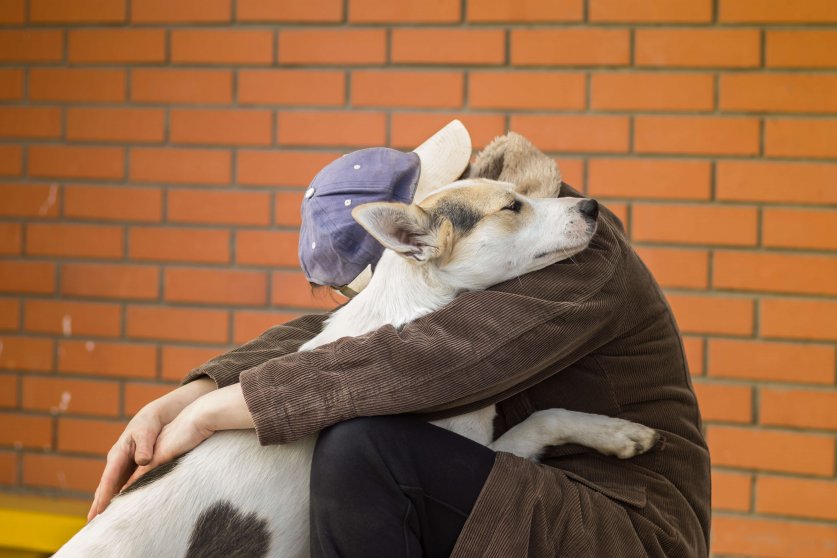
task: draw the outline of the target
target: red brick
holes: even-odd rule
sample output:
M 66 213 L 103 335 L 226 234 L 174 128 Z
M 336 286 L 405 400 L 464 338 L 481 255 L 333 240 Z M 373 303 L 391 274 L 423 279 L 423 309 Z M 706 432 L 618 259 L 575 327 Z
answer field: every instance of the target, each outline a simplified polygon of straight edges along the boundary
M 343 2 L 339 0 L 285 0 L 281 2 L 272 2 L 261 0 L 238 0 L 236 18 L 239 21 L 290 22 L 298 23 L 319 22 L 340 22 L 343 17 Z
M 25 20 L 25 7 L 24 0 L 8 0 L 0 4 L 0 23 L 5 24 L 22 24 Z
M 30 223 L 27 227 L 26 249 L 27 255 L 99 258 L 122 258 L 123 234 L 122 227 L 111 226 L 64 224 Z
M 629 118 L 620 116 L 556 115 L 557 116 L 527 115 L 512 115 L 510 128 L 525 136 L 542 150 L 569 152 L 628 152 Z
M 607 207 L 621 222 L 625 230 L 629 230 L 629 224 L 628 205 L 624 203 L 620 203 L 608 202 Z
M 630 36 L 628 31 L 623 29 L 579 28 L 565 29 L 523 29 L 511 31 L 510 39 L 511 45 L 511 63 L 518 66 L 537 65 L 570 66 L 585 65 L 625 65 L 630 63 Z
M 800 517 L 832 521 L 837 520 L 837 508 L 833 505 L 837 498 L 837 482 L 795 478 L 789 478 L 769 476 L 762 476 L 758 478 L 756 509 L 758 513 Z
M 106 455 L 114 443 L 122 433 L 127 423 L 119 422 L 70 418 L 59 418 L 58 423 L 58 439 L 57 450 L 65 452 L 71 452 L 102 455 Z
M 556 159 L 556 163 L 559 168 L 563 182 L 570 185 L 576 184 L 580 190 L 585 181 L 584 161 L 581 158 L 573 159 L 561 157 Z M 620 204 L 610 204 L 606 207 L 609 209 L 621 219 L 623 215 L 618 210 Z M 622 213 L 627 216 L 627 206 L 622 205 Z
M 194 342 L 223 343 L 228 340 L 228 312 L 219 310 L 186 308 L 142 306 L 130 305 L 127 309 L 127 336 L 146 339 L 161 339 Z
M 766 337 L 814 340 L 837 340 L 837 303 L 829 300 L 814 300 L 765 298 L 761 302 L 760 311 L 760 329 L 762 336 Z
M 234 323 L 233 327 L 234 331 L 233 338 L 234 343 L 241 344 L 245 343 L 259 336 L 264 332 L 274 326 L 280 325 L 299 317 L 299 314 L 280 312 L 248 311 L 237 311 L 234 315 Z
M 3 349 L 0 353 L 0 369 L 23 370 L 32 370 L 45 372 L 51 370 L 53 366 L 53 349 L 54 345 L 52 340 L 43 338 L 11 336 L 7 335 L 0 337 Z
M 783 157 L 820 158 L 837 158 L 837 120 L 789 119 L 765 119 L 765 155 Z M 830 173 L 832 168 L 828 168 L 824 173 Z M 793 190 L 797 185 L 795 179 Z
M 712 21 L 712 0 L 696 0 L 665 2 L 661 2 L 654 0 L 633 0 L 629 3 L 619 0 L 590 0 L 589 9 L 589 20 L 594 22 L 645 23 L 707 23 Z
M 34 23 L 109 23 L 125 21 L 126 11 L 125 0 L 74 0 L 70 2 L 63 0 L 30 0 L 30 21 Z
M 7 62 L 56 62 L 61 61 L 63 54 L 63 31 L 29 30 L 1 30 L 0 35 L 0 61 Z
M 716 515 L 713 519 L 713 532 L 712 551 L 717 552 L 732 552 L 736 555 L 741 555 L 765 557 L 782 556 L 793 558 L 832 558 L 834 546 L 837 545 L 837 529 L 829 525 L 791 522 L 787 520 L 778 520 L 772 521 L 736 516 Z
M 765 23 L 801 23 L 808 22 L 820 24 L 831 22 L 837 22 L 837 6 L 829 0 L 799 0 L 792 2 L 781 0 L 722 0 L 719 5 L 718 20 L 722 22 Z
M 19 379 L 17 374 L 9 375 L 0 375 L 0 408 L 17 408 L 18 404 L 18 393 Z
M 278 32 L 278 59 L 280 64 L 325 64 L 329 65 L 346 64 L 380 64 L 386 61 L 386 31 L 382 29 L 330 29 L 322 30 L 284 29 Z
M 24 328 L 29 331 L 37 332 L 79 336 L 89 335 L 94 336 L 119 337 L 121 329 L 121 310 L 118 304 L 90 303 L 72 301 L 41 299 L 32 299 L 24 301 Z
M 19 329 L 20 315 L 20 305 L 18 300 L 14 298 L 0 298 L 0 330 L 15 330 Z
M 304 193 L 300 192 L 280 192 L 275 192 L 275 206 L 274 208 L 275 224 L 283 226 L 299 227 L 301 223 L 301 205 Z
M 591 84 L 591 108 L 608 111 L 613 110 L 621 111 L 630 110 L 655 111 L 702 111 L 711 110 L 714 106 L 714 77 L 709 74 L 616 73 L 610 74 L 593 74 Z
M 228 145 L 268 145 L 272 143 L 273 123 L 271 111 L 212 110 L 172 109 L 170 116 L 170 141 L 174 143 Z
M 67 457 L 45 454 L 24 454 L 23 471 L 23 481 L 25 485 L 75 491 L 86 491 L 92 493 L 99 483 L 105 464 L 104 459 L 94 458 Z
M 230 21 L 232 15 L 231 0 L 131 0 L 131 21 L 137 23 L 217 23 Z
M 559 21 L 579 21 L 583 19 L 583 0 L 567 0 L 559 2 L 548 0 L 518 0 L 513 2 L 509 1 L 481 0 L 468 0 L 467 9 L 467 17 L 470 22 L 530 22 L 535 23 Z
M 753 333 L 754 311 L 754 305 L 752 299 L 714 296 L 675 294 L 669 293 L 667 298 L 676 317 L 679 328 L 684 333 L 709 333 L 733 335 L 749 335 Z
M 22 160 L 23 152 L 21 146 L 11 145 L 0 145 L 0 176 L 19 176 L 22 172 Z M 0 73 L 0 82 L 2 82 L 2 73 Z
M 757 161 L 719 161 L 717 165 L 716 196 L 718 200 L 776 202 L 783 203 L 837 203 L 837 189 L 831 187 L 837 180 L 837 165 Z
M 832 68 L 837 67 L 837 32 L 830 30 L 825 31 L 807 30 L 801 31 L 797 30 L 789 31 L 779 30 L 766 32 L 766 63 L 767 67 L 790 68 Z
M 163 396 L 172 391 L 174 387 L 170 385 L 153 384 L 136 382 L 126 382 L 125 387 L 125 408 L 124 412 L 128 416 L 134 415 L 142 409 L 146 404 Z
M 0 223 L 0 255 L 18 255 L 22 254 L 22 244 L 23 232 L 22 225 L 15 223 Z
M 206 104 L 229 104 L 232 100 L 232 72 L 225 70 L 191 70 L 157 69 L 132 69 L 131 98 L 134 102 L 163 103 Z
M 277 272 L 272 273 L 272 304 L 276 306 L 285 306 L 298 308 L 321 309 L 332 310 L 346 300 L 329 289 L 321 289 L 315 293 L 301 272 Z
M 267 151 L 249 151 L 243 150 L 238 152 L 236 181 L 240 184 L 255 186 L 307 186 L 317 173 L 325 166 L 340 156 L 340 152 Z
M 49 411 L 56 414 L 61 413 L 102 416 L 116 416 L 119 412 L 119 383 L 111 381 L 80 380 L 31 376 L 23 378 L 23 408 L 28 410 Z
M 834 470 L 835 448 L 833 437 L 788 432 L 740 428 L 712 426 L 708 428 L 707 438 L 715 467 L 719 465 L 760 470 L 806 474 L 822 476 L 831 476 Z
M 599 197 L 613 197 L 635 199 L 665 199 L 708 200 L 711 194 L 711 167 L 709 162 L 665 159 L 593 159 L 588 162 L 587 195 Z
M 17 100 L 22 99 L 23 95 L 24 72 L 20 69 L 0 69 L 0 100 Z
M 239 230 L 236 235 L 236 255 L 237 263 L 248 265 L 296 267 L 299 265 L 297 251 L 299 235 L 295 232 L 250 230 Z
M 712 509 L 745 512 L 749 511 L 751 506 L 752 492 L 752 475 L 735 473 L 713 470 L 711 478 L 712 488 Z
M 664 287 L 705 289 L 708 285 L 708 251 L 702 250 L 690 250 L 644 247 L 637 247 L 637 252 L 645 264 L 649 267 L 658 283 Z
M 694 383 L 694 387 L 703 420 L 708 421 L 715 421 L 745 423 L 751 423 L 753 418 L 752 397 L 752 388 L 748 386 L 707 383 Z
M 159 271 L 156 266 L 124 265 L 94 264 L 63 264 L 61 272 L 61 294 L 86 297 L 127 299 L 155 299 L 158 295 L 158 281 Z
M 54 108 L 28 107 L 0 107 L 0 138 L 31 138 L 35 139 L 56 138 L 61 135 L 61 110 Z
M 752 292 L 766 292 L 837 295 L 837 257 L 831 256 L 782 254 L 761 252 L 717 251 L 714 256 L 713 275 L 713 286 L 717 289 L 738 290 Z
M 254 225 L 270 225 L 270 198 L 268 193 L 264 192 L 232 191 L 210 191 L 190 189 L 169 191 L 168 200 L 168 219 L 172 222 Z
M 393 2 L 386 0 L 354 0 L 349 5 L 348 17 L 351 23 L 382 23 L 386 22 L 401 23 L 451 23 L 460 21 L 460 0 L 428 0 L 424 2 Z
M 31 145 L 28 150 L 28 169 L 31 176 L 51 178 L 90 179 L 121 179 L 124 174 L 124 160 L 125 150 L 121 147 L 89 147 L 46 145 Z
M 764 386 L 760 390 L 760 423 L 767 425 L 830 430 L 837 430 L 837 416 L 834 412 L 837 407 L 837 391 L 831 390 L 827 391 L 804 389 L 776 388 Z
M 114 62 L 129 63 L 141 63 L 162 62 L 166 61 L 166 35 L 164 30 L 150 29 L 88 29 L 88 30 L 69 31 L 68 54 L 69 61 L 75 63 L 110 63 Z
M 162 216 L 162 191 L 157 188 L 121 186 L 79 186 L 65 186 L 63 196 L 65 217 L 98 220 L 144 222 L 151 222 L 160 221 Z
M 39 101 L 92 102 L 123 102 L 126 97 L 126 88 L 125 71 L 120 69 L 43 68 L 45 69 L 33 68 L 29 70 L 29 99 Z
M 711 339 L 709 345 L 708 375 L 713 376 L 740 379 L 819 384 L 832 384 L 835 379 L 835 351 L 833 347 L 822 345 L 782 343 L 721 339 Z
M 757 209 L 748 207 L 703 205 L 647 204 L 634 204 L 632 214 L 632 239 L 638 241 L 664 242 L 683 244 L 704 244 L 754 246 L 757 241 Z
M 230 183 L 231 171 L 231 154 L 227 151 L 204 149 L 142 148 L 136 148 L 131 150 L 130 165 L 130 180 L 138 182 L 155 182 L 185 184 L 205 184 L 224 185 Z
M 18 255 L 22 253 L 22 238 L 23 234 L 21 225 L 17 223 L 0 223 L 0 254 L 7 255 Z
M 0 186 L 0 215 L 9 216 L 54 217 L 58 215 L 58 207 L 57 202 L 59 189 L 57 184 L 50 185 L 22 184 L 9 184 Z
M 309 106 L 339 106 L 345 103 L 345 73 L 338 71 L 284 70 L 255 70 L 241 69 L 238 74 L 238 103 L 243 104 L 269 104 Z
M 68 108 L 66 114 L 67 138 L 76 141 L 159 142 L 163 142 L 165 131 L 165 112 L 161 109 L 83 108 Z
M 758 67 L 761 63 L 761 46 L 760 31 L 755 29 L 637 29 L 635 39 L 635 62 L 637 66 L 681 67 L 692 68 L 747 68 Z
M 691 376 L 701 376 L 705 374 L 705 351 L 706 341 L 701 337 L 682 336 L 684 350 Z
M 767 208 L 763 209 L 762 235 L 762 241 L 765 246 L 791 248 L 806 248 L 828 250 L 837 250 L 837 212 L 830 210 Z
M 279 112 L 277 120 L 278 143 L 282 145 L 305 146 L 380 146 L 386 142 L 386 115 L 381 112 L 329 112 L 293 111 L 291 112 Z
M 462 105 L 463 95 L 463 75 L 459 72 L 443 71 L 423 72 L 391 71 L 373 71 L 356 71 L 352 73 L 352 87 L 351 98 L 354 107 L 388 107 L 445 108 L 458 108 Z
M 672 116 L 640 116 L 635 118 L 634 129 L 634 149 L 639 153 L 714 155 L 753 155 L 759 152 L 759 119 L 751 118 Z
M 171 60 L 175 63 L 218 64 L 270 64 L 274 61 L 273 30 L 215 29 L 201 29 L 199 30 L 171 30 Z
M 816 113 L 827 112 L 837 112 L 837 76 L 821 74 L 817 75 L 802 73 L 773 73 L 765 74 L 745 73 L 721 75 L 719 84 L 720 94 L 719 100 L 721 109 L 727 111 L 750 111 Z
M 55 265 L 51 263 L 3 260 L 0 264 L 0 292 L 36 293 L 43 294 L 53 293 L 55 289 Z
M 265 272 L 255 271 L 206 269 L 192 268 L 169 268 L 165 270 L 164 285 L 164 300 L 171 302 L 201 303 L 233 305 L 260 306 L 267 303 L 267 277 Z
M 52 421 L 50 417 L 17 415 L 10 413 L 0 413 L 0 446 L 9 446 L 43 449 L 50 449 L 52 442 Z
M 469 99 L 471 108 L 544 109 L 583 109 L 586 104 L 586 79 L 583 73 L 506 72 L 497 71 L 495 72 L 471 72 L 469 78 Z
M 164 346 L 162 352 L 162 378 L 168 380 L 181 381 L 192 369 L 208 361 L 212 358 L 226 351 L 220 347 L 198 347 Z M 226 332 L 222 335 L 226 338 Z
M 230 259 L 230 232 L 225 229 L 205 229 L 162 227 L 134 227 L 129 232 L 129 254 L 131 259 L 142 260 L 177 262 L 228 263 Z
M 153 378 L 156 374 L 157 350 L 154 345 L 128 343 L 81 341 L 61 341 L 58 350 L 58 368 L 60 372 L 65 373 L 84 374 L 119 377 L 138 377 Z
M 392 63 L 421 64 L 468 64 L 472 65 L 491 64 L 502 64 L 505 60 L 505 32 L 498 29 L 420 29 L 398 28 L 392 30 L 391 59 Z
M 393 147 L 408 150 L 414 149 L 455 118 L 461 120 L 468 130 L 475 148 L 482 148 L 498 135 L 502 135 L 505 131 L 505 118 L 502 114 L 470 113 L 436 113 L 414 112 L 396 112 L 391 115 L 391 133 L 390 142 Z
M 13 486 L 17 486 L 18 472 L 18 457 L 16 453 L 6 452 L 0 452 L 0 485 Z

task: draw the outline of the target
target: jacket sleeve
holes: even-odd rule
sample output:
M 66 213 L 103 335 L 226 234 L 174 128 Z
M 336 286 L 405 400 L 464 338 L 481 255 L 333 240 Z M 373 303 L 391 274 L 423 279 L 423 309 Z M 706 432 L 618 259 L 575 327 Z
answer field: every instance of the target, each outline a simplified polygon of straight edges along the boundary
M 573 258 L 484 291 L 465 293 L 443 308 L 407 324 L 401 330 L 386 326 L 361 337 L 347 337 L 313 350 L 270 360 L 241 374 L 242 389 L 262 444 L 287 443 L 353 417 L 416 412 L 439 416 L 457 414 L 499 401 L 544 380 L 547 368 L 550 374 L 567 366 L 611 340 L 619 331 L 618 308 L 624 289 L 615 271 L 623 257 L 623 245 L 612 235 L 597 235 L 589 248 Z
M 214 380 L 219 388 L 238 383 L 240 373 L 265 362 L 297 351 L 301 345 L 313 338 L 322 330 L 323 323 L 329 314 L 314 314 L 302 316 L 285 324 L 270 328 L 257 338 L 228 352 L 218 356 L 190 371 L 181 384 L 188 383 L 203 376 L 207 376 Z

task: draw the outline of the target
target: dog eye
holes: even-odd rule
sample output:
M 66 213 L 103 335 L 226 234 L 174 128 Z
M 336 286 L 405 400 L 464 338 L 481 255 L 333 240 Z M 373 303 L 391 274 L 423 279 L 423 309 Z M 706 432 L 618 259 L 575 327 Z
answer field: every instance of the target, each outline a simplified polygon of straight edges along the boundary
M 506 210 L 511 211 L 515 213 L 519 213 L 522 207 L 522 203 L 518 200 L 516 199 L 513 201 L 508 205 L 503 208 L 503 210 Z

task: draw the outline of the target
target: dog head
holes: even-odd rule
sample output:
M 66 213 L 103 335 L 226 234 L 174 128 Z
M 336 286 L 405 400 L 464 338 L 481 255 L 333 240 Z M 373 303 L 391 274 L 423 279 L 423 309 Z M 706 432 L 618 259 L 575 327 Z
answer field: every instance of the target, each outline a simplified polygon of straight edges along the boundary
M 359 206 L 352 211 L 353 217 L 371 234 L 386 247 L 415 265 L 421 266 L 448 285 L 463 290 L 481 289 L 542 268 L 574 255 L 587 247 L 596 229 L 598 206 L 594 199 L 530 197 L 527 192 L 543 193 L 548 186 L 542 182 L 525 181 L 522 185 L 483 178 L 468 178 L 454 183 L 435 192 L 418 204 L 374 203 Z

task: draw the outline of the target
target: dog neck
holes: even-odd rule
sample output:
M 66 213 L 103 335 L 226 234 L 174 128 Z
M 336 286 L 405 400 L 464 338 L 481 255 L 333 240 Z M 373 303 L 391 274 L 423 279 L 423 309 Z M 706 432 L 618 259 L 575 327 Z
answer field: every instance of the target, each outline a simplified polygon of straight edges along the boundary
M 373 276 L 365 289 L 332 314 L 321 333 L 299 349 L 309 350 L 347 336 L 358 336 L 386 325 L 398 327 L 433 311 L 452 301 L 460 291 L 439 280 L 433 264 L 417 265 L 387 249 L 380 260 Z

